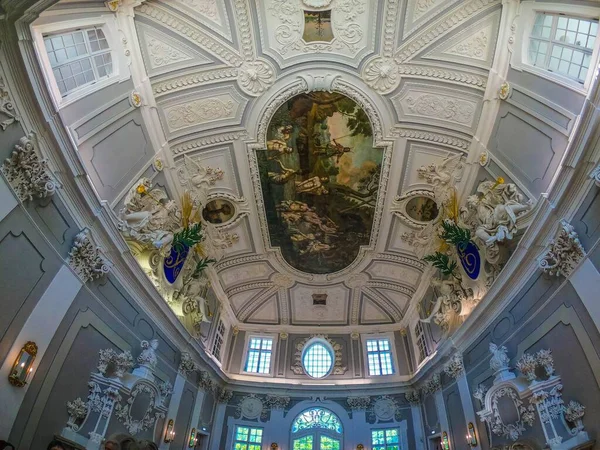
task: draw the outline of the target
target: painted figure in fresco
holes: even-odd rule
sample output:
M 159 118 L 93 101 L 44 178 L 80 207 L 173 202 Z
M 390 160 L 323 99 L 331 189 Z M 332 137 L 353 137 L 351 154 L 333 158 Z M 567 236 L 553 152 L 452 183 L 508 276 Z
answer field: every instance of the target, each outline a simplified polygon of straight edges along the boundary
M 319 145 L 315 145 L 316 150 L 315 153 L 319 155 L 323 155 L 326 157 L 336 157 L 336 162 L 339 163 L 342 156 L 346 153 L 352 152 L 352 149 L 350 147 L 346 147 L 336 141 L 336 138 L 332 139 L 333 144 L 329 143 L 324 146 Z
M 328 182 L 328 178 L 315 176 L 307 180 L 300 182 L 296 181 L 296 193 L 305 193 L 315 195 L 322 195 L 330 193 L 323 184 Z
M 284 184 L 288 183 L 291 179 L 301 172 L 298 170 L 286 168 L 278 158 L 275 162 L 280 166 L 282 172 L 268 172 L 268 176 L 271 182 L 278 184 Z
M 382 151 L 373 147 L 371 123 L 365 112 L 352 100 L 339 93 L 311 92 L 291 98 L 275 112 L 268 127 L 266 149 L 256 152 L 261 178 L 262 190 L 271 243 L 280 249 L 285 260 L 299 270 L 309 273 L 330 273 L 341 270 L 351 264 L 359 253 L 361 246 L 369 244 L 381 174 Z

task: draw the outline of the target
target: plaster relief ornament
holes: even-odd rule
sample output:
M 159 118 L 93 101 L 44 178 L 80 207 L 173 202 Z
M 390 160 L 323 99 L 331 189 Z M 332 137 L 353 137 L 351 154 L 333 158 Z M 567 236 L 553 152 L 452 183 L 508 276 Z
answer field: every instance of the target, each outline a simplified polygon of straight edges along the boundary
M 549 248 L 545 254 L 541 257 L 538 263 L 540 268 L 549 275 L 558 277 L 561 276 L 568 277 L 579 264 L 585 256 L 585 251 L 579 240 L 578 235 L 573 226 L 564 220 L 560 220 L 559 233 L 557 237 L 551 241 Z
M 87 402 L 84 402 L 80 397 L 72 401 L 67 402 L 67 411 L 69 415 L 67 427 L 74 431 L 79 431 L 79 425 L 83 419 L 85 419 L 88 413 L 88 406 Z
M 274 409 L 285 409 L 289 404 L 291 400 L 290 397 L 284 396 L 272 395 L 268 394 L 265 399 L 265 403 L 269 408 Z
M 138 356 L 137 361 L 139 365 L 147 368 L 152 371 L 154 371 L 156 367 L 157 362 L 156 351 L 158 347 L 158 340 L 154 339 L 150 341 L 142 340 L 140 346 L 141 344 L 142 351 L 140 355 Z
M 373 403 L 372 411 L 372 415 L 376 417 L 378 421 L 388 421 L 396 419 L 399 413 L 399 409 L 397 401 L 393 398 L 387 395 L 379 398 Z
M 139 382 L 134 385 L 126 404 L 117 403 L 115 407 L 115 416 L 125 427 L 130 434 L 134 436 L 147 430 L 153 427 L 156 420 L 165 418 L 165 413 L 156 409 L 158 393 L 153 385 L 143 382 Z M 140 419 L 134 412 L 133 406 L 139 396 L 143 396 L 147 406 Z
M 18 197 L 22 202 L 36 198 L 39 199 L 49 197 L 55 193 L 57 186 L 53 176 L 50 171 L 46 160 L 39 157 L 36 149 L 34 135 L 21 138 L 10 157 L 5 160 L 0 169 L 5 176 Z
M 310 340 L 314 338 L 318 338 L 326 340 L 330 344 L 334 351 L 334 362 L 333 369 L 331 373 L 333 375 L 344 375 L 347 371 L 347 366 L 344 366 L 342 360 L 342 345 L 325 335 L 320 335 L 312 335 L 299 341 L 296 345 L 296 351 L 294 357 L 294 363 L 291 368 L 294 374 L 299 375 L 305 374 L 304 366 L 302 362 L 302 354 L 305 344 Z
M 237 409 L 238 417 L 243 419 L 244 418 L 251 420 L 257 419 L 263 416 L 266 418 L 266 411 L 264 407 L 263 401 L 254 394 L 250 395 L 242 398 L 239 403 Z
M 436 373 L 429 379 L 425 382 L 422 388 L 422 393 L 423 397 L 430 395 L 441 389 L 441 380 L 440 375 Z
M 580 432 L 584 429 L 583 425 L 582 420 L 585 414 L 585 407 L 579 403 L 572 400 L 566 406 L 564 410 L 564 416 L 567 421 L 575 425 L 575 429 L 570 432 Z
M 371 402 L 371 398 L 368 396 L 362 396 L 360 397 L 348 397 L 346 401 L 347 405 L 354 411 L 355 410 L 365 410 L 370 406 Z
M 193 359 L 190 353 L 186 352 L 181 352 L 181 357 L 179 366 L 178 370 L 182 375 L 187 376 L 198 369 L 198 366 Z
M 592 178 L 594 182 L 597 187 L 600 187 L 600 166 L 599 164 L 590 174 L 590 178 Z M 0 80 L 1 82 L 1 78 Z
M 68 257 L 67 261 L 70 266 L 74 270 L 84 283 L 100 278 L 109 272 L 110 269 L 108 264 L 101 254 L 100 247 L 95 246 L 91 241 L 89 228 L 76 235 Z
M 456 379 L 464 373 L 464 368 L 462 356 L 461 354 L 457 353 L 449 361 L 444 368 L 444 372 L 450 377 Z
M 121 378 L 134 366 L 132 354 L 128 351 L 118 353 L 113 349 L 105 349 L 99 351 L 99 356 L 97 368 L 98 372 L 105 377 L 111 376 L 117 378 Z
M 272 86 L 275 80 L 275 72 L 269 64 L 263 61 L 245 62 L 238 70 L 238 84 L 245 93 L 252 96 L 258 96 L 265 92 L 268 88 Z
M 504 82 L 500 87 L 499 92 L 499 98 L 502 100 L 507 100 L 510 95 L 511 89 L 510 85 L 508 82 Z
M 486 247 L 494 247 L 497 243 L 512 239 L 518 230 L 518 217 L 532 208 L 532 204 L 525 201 L 523 195 L 518 192 L 517 187 L 513 184 L 506 184 L 500 176 L 496 181 L 484 181 L 477 187 L 477 194 L 467 197 L 467 206 L 461 209 L 462 218 L 465 223 L 472 224 L 475 228 L 475 234 Z
M 20 117 L 16 111 L 15 107 L 9 92 L 8 91 L 3 77 L 0 76 L 0 113 L 8 118 L 0 122 L 0 127 L 5 131 L 9 125 L 20 121 Z
M 199 371 L 199 379 L 198 384 L 199 388 L 205 391 L 206 392 L 213 392 L 215 388 L 215 383 L 212 379 L 207 371 Z
M 489 350 L 492 355 L 490 362 L 490 368 L 492 369 L 495 376 L 495 382 L 502 380 L 507 380 L 515 378 L 515 376 L 509 369 L 509 364 L 510 360 L 507 354 L 507 348 L 504 346 L 499 346 L 492 342 L 489 345 Z
M 392 58 L 378 57 L 367 63 L 363 72 L 363 77 L 367 84 L 381 94 L 386 94 L 391 92 L 399 86 L 401 78 L 398 66 Z
M 439 164 L 433 163 L 427 166 L 422 166 L 417 170 L 419 178 L 425 179 L 428 183 L 432 185 L 436 201 L 440 205 L 445 206 L 452 198 L 455 184 L 460 181 L 463 167 L 462 158 L 462 154 L 450 154 Z
M 406 400 L 412 405 L 419 405 L 421 402 L 421 398 L 418 390 L 411 390 L 407 392 L 406 391 L 405 396 Z
M 331 4 L 332 0 L 302 0 L 302 2 L 306 7 L 313 8 L 323 8 L 328 6 Z

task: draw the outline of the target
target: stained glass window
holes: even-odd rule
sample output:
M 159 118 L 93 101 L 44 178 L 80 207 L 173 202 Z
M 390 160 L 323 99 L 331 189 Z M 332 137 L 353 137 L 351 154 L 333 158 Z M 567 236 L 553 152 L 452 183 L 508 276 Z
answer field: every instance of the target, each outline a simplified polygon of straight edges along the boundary
M 249 342 L 245 371 L 247 372 L 263 374 L 269 374 L 271 361 L 273 341 L 271 338 L 251 338 Z
M 303 366 L 307 374 L 313 378 L 322 378 L 328 375 L 332 368 L 334 360 L 334 356 L 329 346 L 327 346 L 325 342 L 320 341 L 316 341 L 313 343 L 308 345 L 304 351 L 302 358 Z
M 292 434 L 304 430 L 316 428 L 330 430 L 340 434 L 342 433 L 342 426 L 338 417 L 329 410 L 321 408 L 312 408 L 307 410 L 306 410 L 297 416 L 292 425 Z
M 391 348 L 389 339 L 385 338 L 383 339 L 370 339 L 366 340 L 369 375 L 373 376 L 390 375 L 394 373 L 393 369 L 391 353 Z
M 263 428 L 258 428 L 242 426 L 237 426 L 235 430 L 234 450 L 261 450 Z
M 306 436 L 299 439 L 294 440 L 293 445 L 293 450 L 313 450 L 313 435 L 308 435 L 310 436 Z
M 336 439 L 331 438 L 327 436 L 321 436 L 320 441 L 320 450 L 340 450 L 340 441 Z
M 384 429 L 380 430 L 372 430 L 372 450 L 399 450 L 399 436 L 398 429 Z

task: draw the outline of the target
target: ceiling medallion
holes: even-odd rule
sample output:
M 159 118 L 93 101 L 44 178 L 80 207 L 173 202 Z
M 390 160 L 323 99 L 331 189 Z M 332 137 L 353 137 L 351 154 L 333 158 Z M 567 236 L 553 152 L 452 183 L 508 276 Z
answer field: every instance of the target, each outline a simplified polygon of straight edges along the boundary
M 329 6 L 332 2 L 332 0 L 302 0 L 302 2 L 306 7 L 315 8 L 320 8 Z

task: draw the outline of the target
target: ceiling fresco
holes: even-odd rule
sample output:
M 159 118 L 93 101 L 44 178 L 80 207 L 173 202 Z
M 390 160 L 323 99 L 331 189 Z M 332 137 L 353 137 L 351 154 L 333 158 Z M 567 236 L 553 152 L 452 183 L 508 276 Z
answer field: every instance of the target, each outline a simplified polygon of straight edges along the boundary
M 157 154 L 166 167 L 158 179 L 175 201 L 188 192 L 202 208 L 199 218 L 219 255 L 208 266 L 212 288 L 232 322 L 243 328 L 262 330 L 317 326 L 369 330 L 400 324 L 430 286 L 431 274 L 423 242 L 436 243 L 435 235 L 442 221 L 449 219 L 446 203 L 454 191 L 464 200 L 482 183 L 498 176 L 479 164 L 480 149 L 473 140 L 487 114 L 484 98 L 500 32 L 501 0 L 404 1 L 378 0 L 145 0 L 136 8 L 134 18 L 143 70 L 147 75 L 154 128 L 164 134 L 165 143 Z M 477 220 L 468 222 L 475 236 Z
M 372 127 L 366 113 L 351 99 L 340 94 L 317 92 L 293 97 L 277 110 L 270 123 L 267 134 L 267 147 L 265 151 L 257 150 L 257 157 L 260 170 L 262 191 L 272 247 L 280 247 L 284 258 L 293 267 L 303 272 L 321 274 L 336 272 L 349 266 L 357 257 L 361 245 L 369 244 L 381 174 L 382 150 L 373 147 Z

